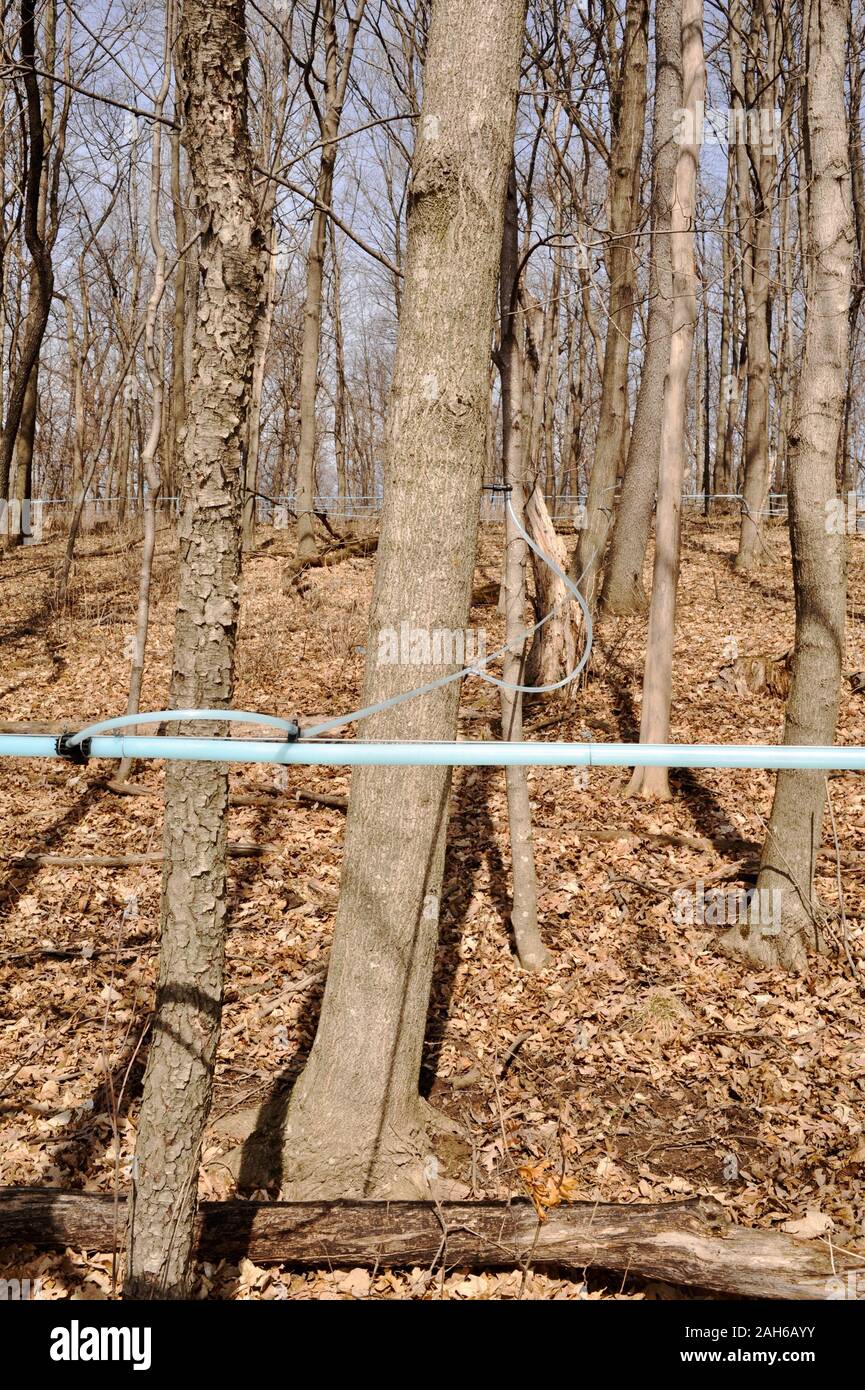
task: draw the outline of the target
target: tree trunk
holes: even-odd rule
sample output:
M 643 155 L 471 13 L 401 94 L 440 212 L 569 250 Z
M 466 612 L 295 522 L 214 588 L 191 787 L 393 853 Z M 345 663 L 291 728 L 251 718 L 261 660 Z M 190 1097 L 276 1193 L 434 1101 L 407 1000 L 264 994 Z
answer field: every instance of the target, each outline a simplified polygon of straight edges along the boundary
M 170 58 L 173 22 L 173 4 L 169 1 L 165 17 L 164 67 L 162 84 L 154 102 L 148 221 L 150 245 L 154 256 L 153 284 L 147 308 L 144 341 L 144 354 L 151 390 L 151 420 L 141 459 L 141 468 L 147 487 L 143 502 L 143 541 L 140 567 L 136 627 L 126 714 L 139 713 L 149 625 L 151 580 L 156 541 L 156 508 L 160 485 L 159 448 L 163 437 L 164 391 L 163 369 L 157 350 L 157 316 L 165 286 L 166 270 L 166 254 L 160 231 L 160 200 L 162 177 L 162 116 L 171 80 Z M 115 779 L 122 784 L 129 779 L 133 760 L 124 757 L 119 764 Z
M 186 386 L 184 344 L 185 322 L 188 309 L 186 298 L 186 257 L 178 259 L 174 274 L 174 302 L 172 336 L 172 369 L 169 417 L 170 421 L 169 457 L 163 470 L 165 491 L 168 496 L 178 497 L 181 489 L 180 473 L 178 465 L 182 453 L 186 422 L 185 417 Z M 170 183 L 176 252 L 178 257 L 188 238 L 186 217 L 183 202 L 180 131 L 174 129 L 170 135 Z M 174 106 L 176 121 L 181 117 L 181 104 L 176 90 Z M 175 510 L 179 510 L 178 503 L 174 503 Z M 174 81 L 179 85 L 176 72 Z
M 560 680 L 576 666 L 578 626 L 574 609 L 573 596 L 552 569 L 532 553 L 532 561 L 536 609 L 539 617 L 552 612 L 553 616 L 535 634 L 526 664 L 525 683 L 532 685 L 552 684 Z M 527 529 L 533 540 L 544 553 L 552 558 L 564 572 L 568 569 L 566 547 L 558 535 L 540 489 L 536 485 L 529 494 L 525 509 Z
M 733 491 L 728 469 L 727 439 L 731 428 L 731 410 L 735 377 L 735 335 L 737 280 L 732 269 L 732 239 L 729 225 L 733 208 L 733 200 L 735 148 L 731 142 L 728 158 L 727 182 L 722 216 L 723 224 L 721 235 L 721 317 L 720 362 L 712 477 L 712 491 L 716 494 L 724 494 Z M 727 510 L 730 503 L 724 502 L 721 510 Z M 717 502 L 713 502 L 711 510 L 717 510 Z
M 642 577 L 657 482 L 664 400 L 664 385 L 669 364 L 672 327 L 672 276 L 670 256 L 670 227 L 678 148 L 675 139 L 676 119 L 682 103 L 681 38 L 681 0 L 658 0 L 655 23 L 655 84 L 653 128 L 651 229 L 649 280 L 649 306 L 642 368 L 625 475 L 604 580 L 601 605 L 606 613 L 626 614 L 644 610 L 648 603 Z
M 266 251 L 258 224 L 247 121 L 246 42 L 244 0 L 186 0 L 180 24 L 179 51 L 187 99 L 185 136 L 200 225 L 201 288 L 189 398 L 185 464 L 189 495 L 181 522 L 181 558 L 171 696 L 173 707 L 218 707 L 231 702 L 238 595 L 243 464 L 257 316 L 261 308 Z M 222 1001 L 226 888 L 227 770 L 224 765 L 173 763 L 166 773 L 166 791 L 160 963 L 156 1007 L 136 1145 L 125 1293 L 139 1297 L 184 1297 L 188 1290 L 202 1133 L 209 1107 Z M 196 733 L 221 734 L 224 725 L 196 725 Z
M 405 620 L 428 639 L 431 629 L 463 630 L 468 620 L 490 402 L 489 355 L 501 248 L 506 184 L 513 151 L 516 97 L 524 21 L 524 0 L 436 0 L 430 28 L 422 110 L 410 189 L 406 274 L 391 398 L 385 491 L 367 650 L 364 702 L 386 698 L 458 667 L 456 661 L 438 659 L 424 666 L 382 662 L 378 657 Z M 359 768 L 352 778 L 342 885 L 325 996 L 315 1046 L 291 1097 L 285 1133 L 284 1182 L 290 1194 L 357 1195 L 425 1190 L 435 1171 L 418 1081 L 437 934 L 450 780 L 446 768 Z M 459 687 L 453 684 L 365 720 L 364 737 L 450 739 L 456 734 Z
M 505 546 L 502 593 L 508 649 L 503 660 L 502 677 L 511 685 L 525 684 L 526 640 L 519 635 L 526 629 L 526 571 L 527 547 L 514 522 L 514 517 L 524 527 L 526 490 L 524 469 L 532 447 L 525 448 L 525 426 L 533 433 L 527 408 L 518 334 L 523 317 L 517 307 L 519 266 L 516 180 L 513 168 L 508 183 L 500 274 L 503 482 L 511 488 L 510 505 L 505 511 Z M 520 962 L 529 971 L 540 971 L 548 965 L 551 958 L 539 935 L 537 919 L 537 889 L 527 768 L 507 767 L 506 780 L 512 871 L 511 925 Z M 511 741 L 522 740 L 523 693 L 502 687 L 500 691 L 502 738 Z M 531 413 L 538 396 L 534 393 L 528 404 Z
M 620 474 L 628 419 L 628 366 L 636 284 L 633 238 L 640 221 L 641 158 L 644 134 L 648 48 L 648 0 L 627 0 L 625 31 L 621 55 L 620 91 L 617 98 L 609 180 L 609 245 L 606 259 L 609 283 L 609 304 L 603 366 L 602 389 L 595 455 L 589 480 L 585 527 L 581 530 L 574 556 L 574 577 L 582 576 L 581 585 L 589 604 L 593 603 L 613 515 L 616 484 Z
M 739 0 L 735 0 L 731 8 L 730 45 L 734 111 L 747 130 L 735 128 L 741 258 L 746 317 L 747 364 L 747 390 L 740 540 L 734 567 L 741 572 L 755 567 L 762 555 L 762 515 L 770 485 L 769 432 L 769 402 L 772 224 L 774 184 L 777 164 L 773 120 L 776 62 L 773 39 L 774 23 L 763 23 L 768 10 L 756 4 L 753 9 L 748 74 L 756 67 L 753 78 L 743 72 Z M 756 62 L 755 55 L 765 52 L 765 62 Z M 759 128 L 755 139 L 753 126 L 759 115 Z M 753 195 L 749 189 L 749 179 L 753 184 Z
M 325 106 L 321 129 L 322 149 L 309 242 L 301 353 L 300 416 L 300 437 L 297 462 L 297 522 L 298 558 L 307 559 L 315 554 L 316 406 L 319 363 L 327 210 L 331 201 L 337 150 L 337 140 L 357 31 L 365 8 L 365 0 L 359 0 L 349 25 L 348 36 L 341 49 L 337 29 L 335 0 L 322 0 L 325 56 Z
M 701 0 L 683 0 L 682 15 L 683 114 L 671 222 L 671 252 L 674 302 L 669 367 L 664 392 L 664 409 L 661 439 L 655 558 L 643 687 L 640 742 L 669 742 L 673 658 L 679 559 L 681 500 L 686 454 L 687 392 L 697 315 L 694 224 L 696 207 L 696 187 L 705 85 Z M 627 795 L 668 798 L 670 794 L 667 768 L 635 768 Z
M 334 339 L 335 367 L 334 424 L 334 446 L 339 512 L 342 519 L 348 518 L 348 482 L 347 475 L 348 453 L 348 414 L 346 406 L 348 391 L 345 360 L 345 345 L 342 321 L 340 253 L 336 238 L 336 227 L 331 226 L 332 285 L 333 305 L 332 316 Z
M 784 743 L 831 745 L 835 740 L 845 623 L 844 508 L 836 502 L 836 459 L 848 381 L 851 281 L 855 242 L 845 104 L 845 56 L 850 13 L 849 0 L 812 0 L 807 13 L 805 140 L 807 156 L 807 218 L 806 309 L 802 363 L 795 398 L 788 454 L 788 498 L 796 609 L 794 661 L 784 732 Z M 824 772 L 779 772 L 754 905 L 774 903 L 771 914 L 753 912 L 751 921 L 729 930 L 722 939 L 725 949 L 741 952 L 761 966 L 805 970 L 808 948 L 819 944 L 820 935 L 813 889 L 814 862 L 820 847 L 827 780 Z
M 15 369 L 8 384 L 6 394 L 6 412 L 0 437 L 0 500 L 8 498 L 12 464 L 26 395 L 34 367 L 38 359 L 51 307 L 54 281 L 51 253 L 40 227 L 40 209 L 45 157 L 43 110 L 36 65 L 36 25 L 34 0 L 21 0 L 20 46 L 22 77 L 26 102 L 26 135 L 28 156 L 24 176 L 24 235 L 32 266 L 31 303 Z M 0 549 L 7 539 L 0 533 Z
M 246 455 L 244 504 L 242 529 L 243 535 L 243 548 L 246 553 L 253 549 L 255 539 L 261 439 L 261 414 L 267 357 L 271 334 L 275 303 L 275 285 L 277 258 L 277 233 L 273 218 L 273 205 L 266 199 L 266 215 L 261 218 L 263 234 L 267 238 L 269 250 L 268 268 L 263 288 L 264 304 L 257 325 L 252 389 L 248 418 L 248 435 Z

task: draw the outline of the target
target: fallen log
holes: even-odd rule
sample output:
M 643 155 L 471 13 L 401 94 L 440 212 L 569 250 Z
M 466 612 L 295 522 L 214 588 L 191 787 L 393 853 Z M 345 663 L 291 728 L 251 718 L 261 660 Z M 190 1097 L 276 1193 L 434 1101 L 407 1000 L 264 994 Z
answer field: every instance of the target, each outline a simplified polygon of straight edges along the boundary
M 731 1225 L 723 1207 L 713 1199 L 699 1198 L 683 1202 L 638 1205 L 579 1203 L 555 1208 L 542 1223 L 528 1200 L 432 1203 L 423 1201 L 203 1202 L 198 1211 L 197 1257 L 212 1260 L 250 1258 L 256 1263 L 284 1263 L 303 1268 L 327 1266 L 446 1266 L 488 1269 L 509 1267 L 613 1270 L 736 1296 L 776 1299 L 827 1298 L 838 1289 L 848 1269 L 861 1269 L 863 1263 L 817 1242 Z M 125 1220 L 125 1197 L 115 1206 L 114 1196 L 47 1189 L 0 1188 L 0 1246 L 27 1245 L 43 1249 L 111 1250 Z
M 311 568 L 335 566 L 348 559 L 369 557 L 376 552 L 378 544 L 378 534 L 347 541 L 341 544 L 327 548 L 310 557 L 302 558 L 295 556 L 289 563 L 284 574 L 284 587 L 295 581 L 304 573 Z

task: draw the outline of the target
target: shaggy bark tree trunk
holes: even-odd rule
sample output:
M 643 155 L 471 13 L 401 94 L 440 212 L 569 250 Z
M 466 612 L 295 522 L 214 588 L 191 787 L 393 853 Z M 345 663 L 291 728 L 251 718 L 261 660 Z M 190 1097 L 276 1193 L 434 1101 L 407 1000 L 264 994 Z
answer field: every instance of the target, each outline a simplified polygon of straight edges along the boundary
M 180 526 L 181 558 L 171 696 L 173 707 L 219 707 L 231 701 L 238 601 L 241 510 L 247 413 L 251 385 L 257 315 L 261 308 L 266 251 L 258 223 L 247 122 L 246 42 L 244 0 L 185 0 L 178 46 L 186 94 L 186 143 L 199 216 L 201 287 L 188 406 L 184 468 L 190 492 Z M 223 765 L 173 763 L 167 772 L 159 982 L 135 1155 L 125 1292 L 132 1297 L 186 1296 L 193 1239 L 201 1139 L 209 1107 L 222 1001 L 226 883 L 227 768 Z M 195 731 L 222 734 L 225 726 L 215 722 Z
M 524 0 L 436 0 L 430 28 L 422 110 L 410 189 L 406 275 L 391 398 L 385 490 L 368 640 L 364 701 L 383 699 L 457 667 L 456 661 L 439 658 L 425 667 L 378 661 L 405 620 L 427 640 L 431 629 L 463 630 L 468 620 L 489 415 L 489 359 L 508 172 L 513 154 L 516 97 L 524 21 Z M 437 934 L 450 780 L 446 768 L 359 768 L 352 778 L 342 884 L 326 990 L 316 1041 L 290 1101 L 285 1132 L 284 1183 L 289 1194 L 369 1195 L 427 1191 L 436 1169 L 427 1130 L 431 1112 L 419 1099 L 418 1081 Z M 454 684 L 371 717 L 362 728 L 365 738 L 451 739 L 456 735 L 459 688 Z
M 640 742 L 666 743 L 669 739 L 672 675 L 679 559 L 681 500 L 686 454 L 687 392 L 697 315 L 694 221 L 705 76 L 702 24 L 702 0 L 683 0 L 682 15 L 683 114 L 671 222 L 671 250 L 674 303 L 669 367 L 664 390 L 664 410 L 661 439 L 655 558 L 644 676 Z M 668 798 L 670 794 L 667 768 L 635 768 L 627 795 Z
M 804 343 L 788 450 L 788 497 L 796 608 L 796 628 L 792 681 L 786 714 L 784 743 L 832 745 L 835 739 L 844 638 L 845 602 L 843 505 L 836 502 L 836 459 L 848 382 L 851 282 L 855 243 L 845 100 L 845 56 L 850 13 L 849 0 L 812 0 L 807 15 L 806 60 L 807 257 Z M 809 947 L 819 945 L 820 935 L 813 889 L 814 863 L 820 846 L 827 780 L 823 772 L 779 772 L 757 887 L 755 905 L 772 902 L 773 912 L 752 913 L 752 920 L 729 930 L 721 940 L 725 949 L 741 952 L 761 966 L 804 970 Z
M 636 260 L 632 240 L 640 221 L 641 158 L 644 135 L 648 49 L 648 0 L 627 0 L 625 26 L 609 178 L 609 248 L 606 256 L 609 284 L 609 303 L 603 365 L 602 390 L 595 454 L 590 474 L 584 526 L 574 556 L 574 577 L 582 576 L 582 587 L 589 604 L 593 603 L 613 515 L 616 484 L 620 474 L 628 421 L 628 365 L 636 286 Z
M 606 613 L 627 614 L 644 610 L 648 602 L 642 578 L 657 482 L 664 400 L 664 385 L 669 364 L 672 323 L 672 275 L 670 253 L 670 225 L 678 149 L 675 139 L 677 113 L 682 105 L 681 34 L 681 0 L 658 0 L 655 21 L 655 85 L 653 126 L 651 227 L 652 231 L 649 273 L 649 304 L 643 360 L 625 475 L 608 557 L 602 593 L 602 608 Z

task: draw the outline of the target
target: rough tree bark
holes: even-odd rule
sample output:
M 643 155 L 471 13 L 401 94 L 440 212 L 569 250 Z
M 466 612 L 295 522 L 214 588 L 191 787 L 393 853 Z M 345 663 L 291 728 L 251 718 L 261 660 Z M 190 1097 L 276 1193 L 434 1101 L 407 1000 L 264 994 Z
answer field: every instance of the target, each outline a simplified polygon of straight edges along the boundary
M 794 661 L 784 732 L 784 743 L 831 745 L 835 739 L 844 637 L 845 599 L 843 508 L 836 503 L 836 460 L 848 381 L 851 284 L 855 242 L 845 99 L 845 56 L 850 14 L 849 0 L 811 0 L 807 11 L 806 46 L 805 139 L 807 183 L 806 313 L 802 356 L 788 444 L 788 498 L 796 609 Z M 808 949 L 820 944 L 817 904 L 813 892 L 814 863 L 820 845 L 827 781 L 823 772 L 779 772 L 757 889 L 781 894 L 770 921 L 754 919 L 729 930 L 721 940 L 725 949 L 740 952 L 761 965 L 804 971 Z M 773 901 L 760 893 L 754 903 Z
M 188 405 L 184 468 L 190 492 L 180 524 L 181 558 L 171 696 L 173 707 L 218 707 L 231 702 L 238 601 L 240 529 L 247 414 L 252 375 L 257 315 L 261 310 L 266 251 L 257 218 L 247 117 L 245 10 L 243 0 L 185 0 L 180 26 L 179 53 L 184 80 L 187 147 L 200 227 L 200 295 Z M 165 845 L 158 990 L 136 1147 L 127 1260 L 126 1295 L 142 1297 L 182 1297 L 187 1293 L 194 1224 L 201 1138 L 209 1107 L 222 1001 L 226 883 L 227 768 L 223 765 L 174 763 L 166 774 Z M 213 735 L 224 731 L 224 724 L 205 725 Z
M 696 206 L 696 188 L 705 86 L 705 65 L 703 47 L 703 0 L 683 0 L 682 15 L 683 118 L 680 129 L 670 236 L 674 301 L 669 366 L 664 391 L 664 410 L 661 437 L 655 556 L 644 674 L 640 742 L 666 743 L 669 739 L 673 657 L 679 560 L 681 500 L 686 454 L 687 392 L 697 315 L 694 221 Z M 667 768 L 635 768 L 627 794 L 666 798 L 670 796 Z
M 489 416 L 490 351 L 507 179 L 513 151 L 516 96 L 524 21 L 524 0 L 436 0 L 429 35 L 423 102 L 410 189 L 406 274 L 390 408 L 385 490 L 368 640 L 364 701 L 383 699 L 457 667 L 452 660 L 424 666 L 379 663 L 380 636 L 396 633 L 404 620 L 428 635 L 431 628 L 464 629 L 468 619 Z M 311 1055 L 291 1097 L 285 1131 L 284 1186 L 292 1194 L 361 1195 L 427 1191 L 435 1169 L 428 1129 L 432 1112 L 419 1099 L 418 1081 L 437 934 L 450 780 L 446 768 L 359 768 L 352 779 L 341 892 L 321 1019 Z M 456 683 L 372 717 L 363 726 L 364 737 L 450 739 L 456 735 L 459 689 Z
M 669 363 L 672 326 L 672 275 L 670 255 L 670 230 L 673 192 L 678 150 L 675 138 L 677 113 L 682 104 L 681 37 L 681 0 L 657 0 L 655 23 L 655 80 L 652 158 L 651 241 L 649 275 L 649 305 L 642 368 L 625 474 L 605 571 L 601 602 L 604 612 L 626 614 L 644 610 L 648 603 L 642 576 L 651 523 L 658 472 L 665 380 Z
M 639 225 L 641 162 L 644 135 L 648 49 L 648 0 L 627 0 L 625 27 L 620 59 L 619 91 L 614 96 L 614 123 L 609 180 L 609 241 L 606 259 L 609 284 L 609 297 L 602 379 L 602 390 L 595 453 L 589 480 L 585 522 L 574 555 L 574 577 L 582 576 L 582 588 L 590 605 L 594 601 L 613 513 L 615 491 L 625 449 L 628 418 L 628 366 L 636 284 L 636 261 L 632 239 Z

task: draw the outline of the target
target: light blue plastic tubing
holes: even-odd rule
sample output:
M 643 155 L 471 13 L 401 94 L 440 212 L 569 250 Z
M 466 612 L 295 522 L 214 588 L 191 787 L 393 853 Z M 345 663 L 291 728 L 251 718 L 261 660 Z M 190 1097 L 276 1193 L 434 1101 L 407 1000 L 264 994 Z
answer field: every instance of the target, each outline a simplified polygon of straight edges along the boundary
M 622 767 L 653 766 L 672 768 L 831 770 L 865 770 L 865 747 L 780 745 L 663 745 L 653 744 L 477 741 L 397 743 L 329 740 L 291 741 L 110 735 L 91 735 L 90 756 L 116 760 L 122 758 L 290 765 L 353 766 L 570 766 Z M 56 757 L 56 738 L 42 735 L 0 735 L 0 757 Z

